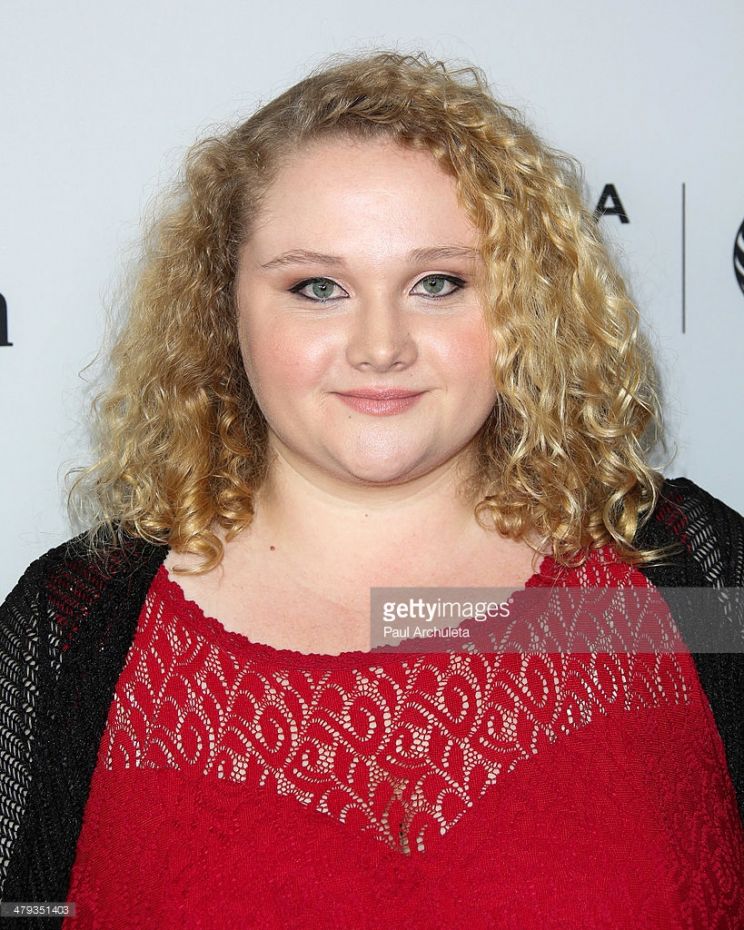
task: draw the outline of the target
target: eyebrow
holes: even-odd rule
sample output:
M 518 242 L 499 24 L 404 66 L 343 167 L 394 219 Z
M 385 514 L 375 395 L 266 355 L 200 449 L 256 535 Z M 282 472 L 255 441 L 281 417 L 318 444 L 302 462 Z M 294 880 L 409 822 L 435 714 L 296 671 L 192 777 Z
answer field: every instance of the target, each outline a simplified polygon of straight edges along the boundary
M 303 264 L 322 264 L 340 267 L 346 267 L 346 261 L 341 257 L 326 254 L 304 249 L 296 249 L 282 254 L 261 265 L 261 269 L 272 269 L 288 265 Z M 475 259 L 478 255 L 477 249 L 461 246 L 439 246 L 415 249 L 408 253 L 406 260 L 412 263 L 427 262 L 450 258 L 464 258 Z

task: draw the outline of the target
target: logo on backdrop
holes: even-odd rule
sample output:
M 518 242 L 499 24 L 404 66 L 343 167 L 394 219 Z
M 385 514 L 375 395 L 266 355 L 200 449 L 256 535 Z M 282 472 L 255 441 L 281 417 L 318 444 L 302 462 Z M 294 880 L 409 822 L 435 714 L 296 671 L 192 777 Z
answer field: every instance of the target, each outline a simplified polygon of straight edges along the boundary
M 735 239 L 733 257 L 734 271 L 740 288 L 744 294 L 744 222 L 742 222 Z
M 0 292 L 0 347 L 6 347 L 14 345 L 8 340 L 7 303 L 3 295 Z
M 610 183 L 604 185 L 598 202 L 594 210 L 595 220 L 602 216 L 617 216 L 622 224 L 626 224 L 630 222 L 628 215 L 621 200 L 614 184 Z

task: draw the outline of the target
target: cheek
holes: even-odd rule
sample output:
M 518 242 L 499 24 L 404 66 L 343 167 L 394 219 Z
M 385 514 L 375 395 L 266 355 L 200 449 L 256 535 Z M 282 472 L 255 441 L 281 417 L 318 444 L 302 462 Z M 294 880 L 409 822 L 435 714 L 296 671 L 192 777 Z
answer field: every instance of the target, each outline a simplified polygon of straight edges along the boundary
M 483 397 L 491 397 L 495 395 L 495 389 L 491 372 L 491 353 L 487 330 L 481 321 L 473 321 L 456 329 L 445 338 L 439 337 L 435 338 L 436 350 L 444 369 L 444 373 L 451 382 L 473 391 Z
M 291 396 L 291 392 L 300 394 L 317 383 L 325 369 L 331 340 L 319 332 L 306 328 L 283 326 L 274 319 L 270 327 L 251 322 L 243 322 L 240 331 L 240 342 L 244 365 L 250 382 L 256 395 L 272 395 Z

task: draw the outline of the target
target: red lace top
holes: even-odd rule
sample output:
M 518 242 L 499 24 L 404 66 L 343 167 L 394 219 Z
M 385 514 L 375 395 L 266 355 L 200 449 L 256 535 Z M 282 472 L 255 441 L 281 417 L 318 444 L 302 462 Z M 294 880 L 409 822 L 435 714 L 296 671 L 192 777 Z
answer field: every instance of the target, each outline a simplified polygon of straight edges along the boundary
M 161 565 L 151 586 L 111 705 L 84 814 L 67 900 L 76 904 L 77 917 L 65 919 L 64 928 L 263 928 L 498 928 L 502 930 L 601 928 L 741 928 L 744 924 L 744 837 L 720 737 L 689 653 L 483 653 L 306 655 L 251 642 L 202 612 Z M 621 564 L 606 546 L 578 570 L 560 570 L 549 556 L 525 586 L 649 585 L 643 575 Z

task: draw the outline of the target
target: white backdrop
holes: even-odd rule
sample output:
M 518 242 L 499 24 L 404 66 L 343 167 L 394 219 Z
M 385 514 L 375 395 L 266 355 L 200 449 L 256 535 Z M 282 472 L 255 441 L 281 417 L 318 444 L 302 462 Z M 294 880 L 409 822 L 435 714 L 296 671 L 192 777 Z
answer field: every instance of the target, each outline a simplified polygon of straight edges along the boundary
M 743 513 L 744 491 L 739 465 L 744 449 L 744 294 L 733 271 L 734 240 L 744 219 L 744 127 L 741 80 L 744 4 L 737 0 L 690 3 L 590 0 L 512 2 L 380 0 L 366 7 L 340 0 L 262 4 L 237 0 L 58 3 L 51 0 L 3 0 L 0 10 L 1 37 L 0 291 L 7 302 L 7 346 L 0 347 L 3 510 L 0 570 L 0 601 L 33 558 L 71 535 L 61 492 L 64 472 L 88 461 L 84 424 L 85 367 L 95 356 L 103 334 L 104 307 L 126 250 L 137 237 L 141 213 L 152 193 L 173 175 L 187 146 L 216 124 L 237 120 L 287 87 L 330 52 L 380 47 L 417 51 L 483 67 L 499 97 L 522 108 L 544 138 L 582 161 L 594 204 L 607 183 L 614 184 L 630 222 L 607 215 L 600 220 L 613 241 L 658 353 L 664 375 L 669 434 L 680 450 L 667 475 L 686 475 Z M 685 188 L 685 329 L 683 333 L 682 184 Z

